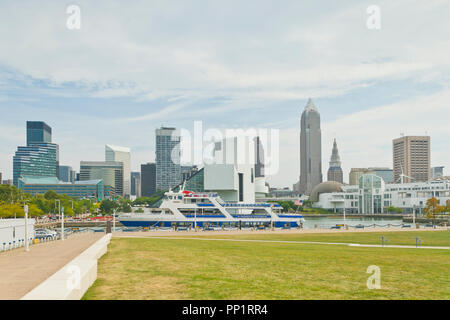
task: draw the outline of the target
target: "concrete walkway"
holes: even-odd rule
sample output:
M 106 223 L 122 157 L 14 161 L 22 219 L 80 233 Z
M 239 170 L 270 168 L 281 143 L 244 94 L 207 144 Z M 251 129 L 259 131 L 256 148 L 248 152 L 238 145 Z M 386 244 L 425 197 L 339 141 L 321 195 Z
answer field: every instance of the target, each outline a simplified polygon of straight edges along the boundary
M 52 275 L 102 237 L 104 233 L 89 233 L 72 234 L 64 241 L 59 240 L 30 246 L 30 251 L 27 252 L 22 248 L 0 253 L 0 300 L 16 300 L 22 297 Z

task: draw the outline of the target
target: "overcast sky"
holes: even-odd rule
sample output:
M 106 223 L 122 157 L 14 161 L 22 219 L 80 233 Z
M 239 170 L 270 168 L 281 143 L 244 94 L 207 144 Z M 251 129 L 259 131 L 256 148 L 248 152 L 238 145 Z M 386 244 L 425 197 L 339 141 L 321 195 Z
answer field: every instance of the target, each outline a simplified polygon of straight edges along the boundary
M 190 129 L 195 120 L 202 120 L 204 128 L 280 128 L 280 171 L 267 179 L 272 186 L 292 186 L 299 177 L 299 128 L 300 116 L 308 98 L 312 98 L 322 117 L 323 174 L 325 179 L 334 136 L 337 140 L 346 182 L 351 167 L 392 166 L 392 140 L 401 135 L 431 135 L 432 166 L 443 165 L 450 169 L 450 4 L 449 0 L 344 1 L 167 1 L 24 1 L 1 1 L 0 8 L 0 169 L 4 178 L 12 178 L 12 158 L 17 146 L 26 144 L 25 125 L 26 120 L 43 120 L 53 128 L 53 142 L 60 144 L 60 164 L 73 166 L 78 171 L 80 160 L 103 160 L 105 143 L 130 147 L 132 151 L 132 170 L 138 171 L 141 163 L 154 160 L 154 129 L 162 125 Z M 81 7 L 81 30 L 68 30 L 66 7 L 72 4 Z M 381 30 L 367 29 L 367 8 L 374 4 L 381 8 Z

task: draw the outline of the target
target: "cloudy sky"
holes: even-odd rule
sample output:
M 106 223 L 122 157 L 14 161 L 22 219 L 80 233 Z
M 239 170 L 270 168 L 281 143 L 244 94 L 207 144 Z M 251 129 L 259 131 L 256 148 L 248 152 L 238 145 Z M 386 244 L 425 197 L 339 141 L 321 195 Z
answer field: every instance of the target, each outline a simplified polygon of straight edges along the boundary
M 351 167 L 392 166 L 392 139 L 401 135 L 431 135 L 432 166 L 443 165 L 450 169 L 450 25 L 448 0 L 345 1 L 210 1 L 137 1 L 25 1 L 1 1 L 0 9 L 0 170 L 5 178 L 12 178 L 12 157 L 17 146 L 25 144 L 25 121 L 42 119 L 53 128 L 53 140 L 60 145 L 60 162 L 79 170 L 79 160 L 103 160 L 105 143 L 126 146 L 132 148 L 132 170 L 139 170 L 139 164 L 154 160 L 154 129 L 162 125 L 191 129 L 195 120 L 202 120 L 204 128 L 265 128 L 280 129 L 280 171 L 267 179 L 274 186 L 292 186 L 299 177 L 299 118 L 308 98 L 312 98 L 322 116 L 323 173 L 327 172 L 333 137 L 337 138 L 346 181 Z M 78 5 L 81 10 L 81 30 L 71 30 L 66 27 L 68 5 Z M 369 29 L 367 7 L 375 4 L 381 9 L 381 29 Z

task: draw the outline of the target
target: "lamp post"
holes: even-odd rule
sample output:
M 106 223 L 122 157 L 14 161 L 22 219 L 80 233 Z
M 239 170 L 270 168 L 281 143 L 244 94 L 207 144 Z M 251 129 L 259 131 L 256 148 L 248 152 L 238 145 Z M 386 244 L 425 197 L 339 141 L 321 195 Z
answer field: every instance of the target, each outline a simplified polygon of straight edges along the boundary
M 25 251 L 29 252 L 29 247 L 28 230 L 28 205 L 24 205 L 25 221 Z
M 62 207 L 61 210 L 61 240 L 65 241 L 64 240 L 64 207 Z
M 75 216 L 74 213 L 74 204 L 73 200 L 69 200 L 71 203 L 72 212 L 73 216 Z
M 196 233 L 197 231 L 197 209 L 195 209 L 194 212 L 194 229 Z
M 60 216 L 60 206 L 61 208 L 60 204 L 60 200 L 59 199 L 55 199 L 55 206 L 57 201 L 58 203 L 58 213 Z
M 116 209 L 114 207 L 113 212 L 113 233 L 116 231 L 115 226 L 115 222 L 116 218 L 115 220 L 116 213 Z

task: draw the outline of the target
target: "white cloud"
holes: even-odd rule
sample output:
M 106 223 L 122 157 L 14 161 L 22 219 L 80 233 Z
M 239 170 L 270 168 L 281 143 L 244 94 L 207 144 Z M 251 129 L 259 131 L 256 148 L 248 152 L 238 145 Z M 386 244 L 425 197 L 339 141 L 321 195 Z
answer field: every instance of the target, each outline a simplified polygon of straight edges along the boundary
M 66 123 L 64 111 L 55 112 L 62 123 L 57 141 L 61 146 L 62 162 L 77 164 L 80 156 L 95 159 L 103 156 L 102 144 L 120 140 L 115 144 L 137 146 L 135 161 L 147 162 L 152 156 L 152 130 L 161 121 L 171 122 L 173 115 L 185 114 L 186 121 L 193 122 L 192 117 L 221 116 L 227 112 L 234 115 L 225 126 L 231 127 L 236 114 L 254 110 L 264 113 L 265 107 L 313 97 L 337 98 L 358 88 L 372 86 L 379 81 L 404 81 L 408 83 L 432 84 L 444 88 L 440 93 L 427 97 L 409 99 L 403 92 L 387 92 L 399 98 L 400 102 L 360 112 L 351 112 L 336 119 L 337 111 L 330 118 L 334 120 L 323 123 L 323 171 L 325 177 L 333 136 L 337 137 L 346 176 L 351 166 L 391 165 L 390 144 L 392 139 L 400 134 L 422 134 L 427 130 L 432 137 L 433 159 L 442 159 L 434 165 L 450 165 L 446 144 L 449 95 L 447 88 L 450 82 L 450 43 L 449 2 L 444 0 L 419 0 L 377 1 L 382 13 L 382 28 L 378 31 L 367 30 L 366 25 L 368 3 L 355 0 L 347 3 L 286 1 L 276 6 L 270 1 L 258 1 L 258 5 L 237 1 L 219 2 L 191 1 L 187 2 L 155 1 L 126 2 L 109 0 L 80 1 L 83 28 L 79 31 L 66 30 L 66 3 L 48 0 L 32 2 L 18 1 L 2 2 L 0 9 L 0 66 L 17 71 L 0 77 L 0 102 L 6 106 L 9 86 L 15 82 L 26 83 L 27 88 L 34 88 L 33 78 L 46 80 L 50 88 L 35 88 L 37 92 L 61 98 L 87 95 L 100 100 L 129 97 L 140 103 L 149 103 L 148 110 L 139 115 L 131 111 L 132 106 L 124 105 L 124 113 L 111 120 L 112 114 L 102 117 L 86 115 L 77 117 L 85 131 Z M 269 178 L 276 185 L 289 186 L 299 178 L 298 129 L 292 127 L 292 115 L 279 115 L 289 119 L 289 126 L 281 131 L 282 167 L 279 176 Z M 0 147 L 10 153 L 19 144 L 17 136 L 24 135 L 24 128 L 3 127 Z M 0 166 L 11 172 L 10 155 L 1 153 Z M 216 100 L 209 105 L 196 108 L 196 101 Z M 30 96 L 20 98 L 32 106 L 33 94 L 28 92 Z M 60 89 L 61 84 L 73 83 L 75 89 Z M 281 119 L 266 119 L 276 125 L 283 123 Z M 169 101 L 155 107 L 150 104 L 161 100 Z M 185 106 L 190 106 L 189 114 L 183 113 Z M 147 152 L 138 148 L 149 145 Z

